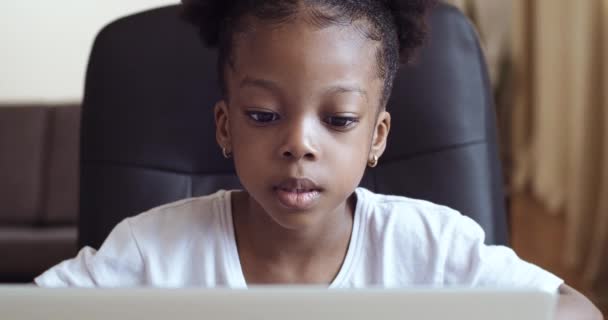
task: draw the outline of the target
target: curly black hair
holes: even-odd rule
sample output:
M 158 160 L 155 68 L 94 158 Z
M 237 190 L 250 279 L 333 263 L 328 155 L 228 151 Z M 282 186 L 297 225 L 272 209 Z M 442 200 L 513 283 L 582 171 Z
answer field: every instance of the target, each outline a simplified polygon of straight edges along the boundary
M 305 7 L 313 23 L 321 27 L 329 25 L 347 25 L 360 20 L 367 21 L 367 26 L 363 32 L 368 39 L 382 42 L 377 54 L 379 76 L 385 83 L 380 105 L 384 106 L 390 94 L 395 76 L 400 65 L 410 62 L 416 49 L 423 45 L 427 33 L 426 16 L 438 0 L 182 0 L 184 18 L 198 27 L 203 41 L 207 46 L 219 48 L 218 69 L 222 89 L 226 95 L 223 71 L 226 63 L 232 64 L 231 48 L 234 34 L 246 30 L 242 17 L 249 15 L 270 23 L 284 23 L 296 15 L 301 8 Z

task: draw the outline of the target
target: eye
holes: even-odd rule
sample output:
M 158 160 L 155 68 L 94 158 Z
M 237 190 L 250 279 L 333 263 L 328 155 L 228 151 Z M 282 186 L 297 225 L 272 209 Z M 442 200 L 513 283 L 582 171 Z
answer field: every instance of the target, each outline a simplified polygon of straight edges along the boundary
M 254 121 L 263 124 L 269 123 L 275 121 L 279 119 L 279 114 L 277 113 L 272 112 L 256 111 L 247 111 L 246 113 L 248 117 L 252 119 Z
M 359 121 L 358 118 L 354 117 L 333 116 L 331 117 L 326 117 L 325 122 L 331 126 L 343 129 L 350 127 Z

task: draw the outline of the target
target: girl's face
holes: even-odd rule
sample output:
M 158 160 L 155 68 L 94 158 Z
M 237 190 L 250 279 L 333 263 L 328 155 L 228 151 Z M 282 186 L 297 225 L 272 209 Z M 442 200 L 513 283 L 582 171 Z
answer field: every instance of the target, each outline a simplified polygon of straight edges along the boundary
M 233 66 L 226 67 L 225 75 L 228 99 L 217 103 L 215 111 L 218 143 L 233 153 L 236 170 L 242 184 L 249 194 L 253 210 L 260 209 L 279 225 L 289 229 L 303 229 L 330 219 L 347 210 L 346 201 L 360 182 L 368 161 L 374 156 L 380 157 L 384 149 L 390 125 L 390 115 L 379 107 L 384 81 L 378 77 L 377 42 L 367 40 L 355 26 L 330 26 L 323 28 L 313 26 L 302 18 L 277 26 L 255 21 L 251 32 L 237 34 L 233 50 Z

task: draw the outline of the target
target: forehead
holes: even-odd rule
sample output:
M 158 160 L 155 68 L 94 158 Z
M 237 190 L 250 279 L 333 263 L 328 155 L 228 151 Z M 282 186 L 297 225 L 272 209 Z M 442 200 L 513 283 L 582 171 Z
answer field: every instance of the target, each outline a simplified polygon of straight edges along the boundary
M 296 17 L 288 21 L 278 24 L 268 23 L 250 17 L 247 30 L 236 34 L 233 39 L 232 60 L 232 68 L 228 68 L 228 79 L 237 80 L 244 77 L 261 78 L 275 82 L 284 87 L 307 90 L 311 94 L 337 82 L 361 87 L 374 96 L 383 82 L 378 75 L 377 54 L 380 43 L 369 39 L 360 31 L 361 26 L 351 25 L 330 25 L 322 27 L 315 26 L 304 18 Z

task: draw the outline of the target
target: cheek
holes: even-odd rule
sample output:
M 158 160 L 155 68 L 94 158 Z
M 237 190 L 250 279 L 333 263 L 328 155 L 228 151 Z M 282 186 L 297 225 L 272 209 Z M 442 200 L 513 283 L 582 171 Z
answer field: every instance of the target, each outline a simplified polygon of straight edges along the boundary
M 234 166 L 238 177 L 243 187 L 251 193 L 257 195 L 258 190 L 264 189 L 264 185 L 266 178 L 272 174 L 266 170 L 272 167 L 268 142 L 268 139 L 261 138 L 259 133 L 241 124 L 231 128 L 232 137 L 233 155 Z
M 241 119 L 242 120 L 232 122 L 231 131 L 233 152 L 235 153 L 235 158 L 236 164 L 244 163 L 248 166 L 254 166 L 258 162 L 262 163 L 267 162 L 270 155 L 273 141 L 272 142 L 272 137 L 267 130 L 261 130 L 258 128 L 252 127 Z
M 367 166 L 371 138 L 368 134 L 368 130 L 361 130 L 361 132 L 354 133 L 351 135 L 335 138 L 332 145 L 324 147 L 325 153 L 325 161 L 327 164 L 327 175 L 335 177 L 334 182 L 340 190 L 352 191 L 360 182 Z
M 262 129 L 251 126 L 242 115 L 231 115 L 231 126 L 230 130 L 232 139 L 233 159 L 236 172 L 242 184 L 249 192 L 253 192 L 263 186 L 266 179 L 274 174 L 271 170 L 273 170 L 274 153 L 273 149 L 276 142 L 276 134 L 273 134 L 273 130 Z
M 326 139 L 322 142 L 327 145 L 323 145 L 324 155 L 327 160 L 339 165 L 345 169 L 351 169 L 357 166 L 361 166 L 362 163 L 366 162 L 369 146 L 368 138 L 366 135 L 358 134 L 348 137 L 337 137 L 332 140 Z M 340 170 L 343 169 L 339 167 Z

